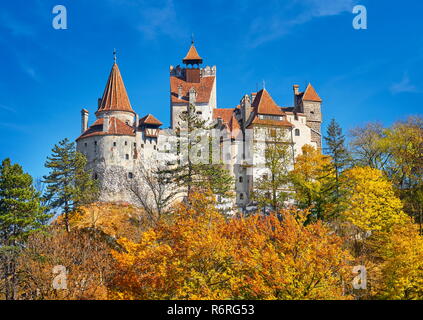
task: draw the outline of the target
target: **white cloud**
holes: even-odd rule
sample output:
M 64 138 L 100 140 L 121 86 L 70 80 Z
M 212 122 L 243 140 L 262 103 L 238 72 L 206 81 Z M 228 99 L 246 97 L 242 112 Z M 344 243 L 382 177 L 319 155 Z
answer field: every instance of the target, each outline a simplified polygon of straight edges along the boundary
M 252 20 L 248 37 L 250 45 L 255 47 L 267 42 L 277 39 L 291 32 L 296 26 L 307 23 L 314 19 L 324 17 L 335 16 L 347 12 L 351 12 L 358 0 L 293 0 L 292 2 L 288 2 L 281 3 L 277 1 L 270 1 L 266 3 L 270 11 L 260 15 L 256 18 Z
M 410 79 L 408 75 L 406 74 L 405 73 L 401 81 L 397 83 L 394 84 L 390 87 L 391 93 L 395 94 L 411 92 L 416 92 L 417 90 L 416 86 L 412 84 Z
M 175 7 L 175 0 L 158 0 L 154 1 L 142 0 L 108 0 L 109 4 L 115 8 L 118 6 L 124 6 L 129 10 L 136 12 L 136 22 L 131 22 L 140 33 L 148 40 L 153 40 L 160 36 L 167 36 L 173 38 L 187 37 L 189 34 L 186 30 L 178 17 L 178 13 Z
M 16 113 L 16 110 L 12 107 L 6 105 L 0 104 L 0 109 L 7 111 L 7 112 L 11 112 Z

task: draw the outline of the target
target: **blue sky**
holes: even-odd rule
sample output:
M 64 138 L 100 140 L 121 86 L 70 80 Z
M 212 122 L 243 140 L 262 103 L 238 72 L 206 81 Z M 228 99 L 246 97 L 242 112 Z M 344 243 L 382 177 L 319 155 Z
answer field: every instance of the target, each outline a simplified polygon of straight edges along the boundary
M 423 41 L 422 2 L 413 0 L 285 0 L 215 0 L 211 1 L 185 0 L 110 0 L 94 1 L 72 0 L 15 0 L 2 2 L 0 9 L 0 159 L 7 157 L 20 164 L 36 178 L 46 173 L 43 164 L 53 145 L 65 136 L 75 140 L 80 131 L 80 110 L 84 107 L 89 109 L 91 123 L 98 99 L 102 95 L 113 60 L 112 52 L 115 47 L 118 51 L 118 61 L 132 105 L 141 116 L 151 112 L 169 126 L 169 65 L 179 65 L 190 44 L 191 34 L 195 34 L 197 49 L 207 65 L 217 65 L 218 107 L 235 107 L 243 94 L 255 91 L 265 79 L 266 87 L 280 106 L 292 105 L 292 85 L 312 83 L 324 101 L 323 110 L 325 125 L 335 117 L 345 131 L 370 121 L 379 121 L 386 125 L 410 115 L 422 113 L 423 89 Z M 354 30 L 352 8 L 357 4 L 366 5 L 368 12 L 368 30 Z M 65 5 L 68 12 L 68 30 L 54 30 L 52 8 L 57 4 Z

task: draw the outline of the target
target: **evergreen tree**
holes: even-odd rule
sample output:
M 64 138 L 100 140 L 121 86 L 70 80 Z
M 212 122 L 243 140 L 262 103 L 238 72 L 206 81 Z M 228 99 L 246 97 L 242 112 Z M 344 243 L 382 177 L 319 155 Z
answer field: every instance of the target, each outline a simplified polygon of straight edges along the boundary
M 17 258 L 19 253 L 30 234 L 41 229 L 47 223 L 49 216 L 46 212 L 45 208 L 41 206 L 41 197 L 40 193 L 36 191 L 33 185 L 33 179 L 29 174 L 25 173 L 20 165 L 11 163 L 10 159 L 4 159 L 0 167 L 0 257 L 4 287 L 5 298 L 9 300 L 16 299 L 18 282 L 17 271 Z
M 325 152 L 332 157 L 330 164 L 326 169 L 328 171 L 332 171 L 334 174 L 333 186 L 329 188 L 327 198 L 333 205 L 333 214 L 335 218 L 342 210 L 341 203 L 343 196 L 341 190 L 341 180 L 340 178 L 344 170 L 352 163 L 351 156 L 345 145 L 345 137 L 342 132 L 342 129 L 336 121 L 332 119 L 327 129 L 326 135 L 324 138 L 327 146 Z
M 52 150 L 52 155 L 48 157 L 45 166 L 50 169 L 50 174 L 44 177 L 44 181 L 47 185 L 47 190 L 45 194 L 45 198 L 48 202 L 51 209 L 63 210 L 66 231 L 70 231 L 69 222 L 69 213 L 74 210 L 79 206 L 85 204 L 95 201 L 98 197 L 98 187 L 96 181 L 92 179 L 91 173 L 86 170 L 87 161 L 84 155 L 76 151 L 75 144 L 67 139 L 64 139 L 54 146 Z
M 178 129 L 178 155 L 180 155 L 180 159 L 175 167 L 161 171 L 161 174 L 165 174 L 169 183 L 174 183 L 186 193 L 189 200 L 193 191 L 206 191 L 210 190 L 216 195 L 226 197 L 230 196 L 233 180 L 228 171 L 224 168 L 223 164 L 213 164 L 209 139 L 205 144 L 203 139 L 201 142 L 201 135 L 207 136 L 206 131 L 211 128 L 206 127 L 206 122 L 200 118 L 196 111 L 195 105 L 189 104 L 187 111 L 180 114 L 180 129 Z M 202 154 L 209 154 L 208 158 L 202 158 L 203 161 L 197 161 L 195 157 L 200 158 Z
M 345 137 L 342 132 L 342 129 L 336 121 L 332 119 L 327 129 L 327 133 L 324 139 L 327 145 L 326 149 L 326 153 L 331 156 L 333 166 L 335 170 L 336 181 L 338 184 L 339 177 L 342 172 L 349 164 L 351 160 L 350 154 L 345 145 Z

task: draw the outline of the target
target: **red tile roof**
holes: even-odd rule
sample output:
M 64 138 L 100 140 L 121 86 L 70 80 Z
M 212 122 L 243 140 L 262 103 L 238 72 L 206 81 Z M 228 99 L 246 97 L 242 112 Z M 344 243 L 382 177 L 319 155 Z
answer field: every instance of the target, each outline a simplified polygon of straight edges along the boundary
M 140 125 L 146 124 L 155 125 L 161 126 L 163 123 L 153 116 L 154 115 L 149 114 L 140 119 L 139 124 Z
M 231 133 L 231 138 L 236 138 L 239 134 L 241 130 L 241 126 L 236 118 L 235 113 L 236 108 L 230 108 L 232 109 L 223 108 L 219 109 L 215 108 L 217 109 L 213 109 L 213 119 L 215 120 L 219 118 L 221 118 L 223 122 L 227 129 L 227 131 Z
M 190 48 L 188 52 L 183 60 L 183 63 L 186 64 L 192 63 L 197 64 L 201 64 L 203 60 L 202 59 L 199 55 L 194 45 L 195 44 L 191 44 Z
M 189 100 L 189 91 L 192 87 L 196 90 L 197 94 L 196 102 L 203 103 L 209 103 L 211 94 L 214 84 L 215 80 L 215 76 L 205 77 L 201 78 L 199 83 L 190 83 L 183 80 L 175 76 L 170 76 L 171 94 L 171 99 L 172 103 L 187 103 Z M 182 95 L 181 99 L 178 99 L 179 85 L 182 89 Z
M 131 106 L 126 90 L 118 65 L 114 63 L 105 88 L 102 99 L 97 112 L 106 111 L 125 111 L 134 112 Z
M 276 120 L 264 119 L 260 119 L 257 117 L 255 117 L 250 123 L 248 126 L 249 129 L 251 126 L 252 125 L 257 125 L 274 126 L 278 126 L 293 127 L 293 124 L 286 120 Z
M 258 114 L 273 115 L 284 115 L 284 112 L 277 105 L 269 94 L 266 89 L 261 89 L 257 94 L 253 102 L 252 107 L 256 115 Z
M 78 140 L 84 138 L 93 136 L 110 135 L 123 135 L 134 136 L 135 134 L 133 127 L 114 117 L 109 117 L 109 130 L 106 132 L 103 131 L 104 118 L 97 119 L 81 136 L 76 139 Z
M 229 126 L 229 130 L 231 133 L 231 138 L 234 139 L 238 137 L 241 131 L 241 127 L 238 121 L 235 116 L 235 113 L 233 113 L 228 125 Z
M 222 119 L 224 123 L 229 123 L 231 119 L 235 109 L 231 108 L 217 108 L 213 109 L 213 120 L 217 120 L 215 119 L 220 118 Z
M 317 93 L 311 84 L 308 84 L 308 85 L 304 93 L 303 94 L 302 99 L 306 101 L 322 102 L 322 100 Z

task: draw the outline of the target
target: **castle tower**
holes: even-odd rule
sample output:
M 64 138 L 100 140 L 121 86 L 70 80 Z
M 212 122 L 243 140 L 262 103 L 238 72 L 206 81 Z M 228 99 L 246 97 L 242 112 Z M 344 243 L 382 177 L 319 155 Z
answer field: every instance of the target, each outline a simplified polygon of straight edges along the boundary
M 322 148 L 322 138 L 321 129 L 322 119 L 321 106 L 322 100 L 317 93 L 311 84 L 309 84 L 304 92 L 298 92 L 299 85 L 294 85 L 294 98 L 295 106 L 294 108 L 295 112 L 303 113 L 306 117 L 306 122 L 307 126 L 311 128 L 311 142 L 315 142 L 318 148 Z
M 83 133 L 76 139 L 77 145 L 77 150 L 86 156 L 88 163 L 88 167 L 93 173 L 94 178 L 99 180 L 101 193 L 100 198 L 101 201 L 122 201 L 133 202 L 128 185 L 130 179 L 132 179 L 139 163 L 136 140 L 137 138 L 138 124 L 134 122 L 134 118 L 137 118 L 135 113 L 131 106 L 130 101 L 118 66 L 115 60 L 113 65 L 102 97 L 98 102 L 98 107 L 95 113 L 97 119 L 89 128 L 87 123 L 88 113 L 87 109 L 82 111 Z
M 116 62 L 114 62 L 103 95 L 101 99 L 99 99 L 98 109 L 95 114 L 96 114 L 97 118 L 104 118 L 106 115 L 110 117 L 114 117 L 128 124 L 133 124 L 134 120 L 135 113 L 131 106 L 123 80 L 118 66 Z
M 173 129 L 180 127 L 179 119 L 179 115 L 183 112 L 187 110 L 189 103 L 193 103 L 193 92 L 195 92 L 195 105 L 198 115 L 207 122 L 212 121 L 213 115 L 213 109 L 215 109 L 217 104 L 216 99 L 216 66 L 211 67 L 207 66 L 203 68 L 201 67 L 203 60 L 196 49 L 193 40 L 190 47 L 182 61 L 185 65 L 184 69 L 179 65 L 175 67 L 170 66 L 170 84 L 171 116 L 171 125 Z

